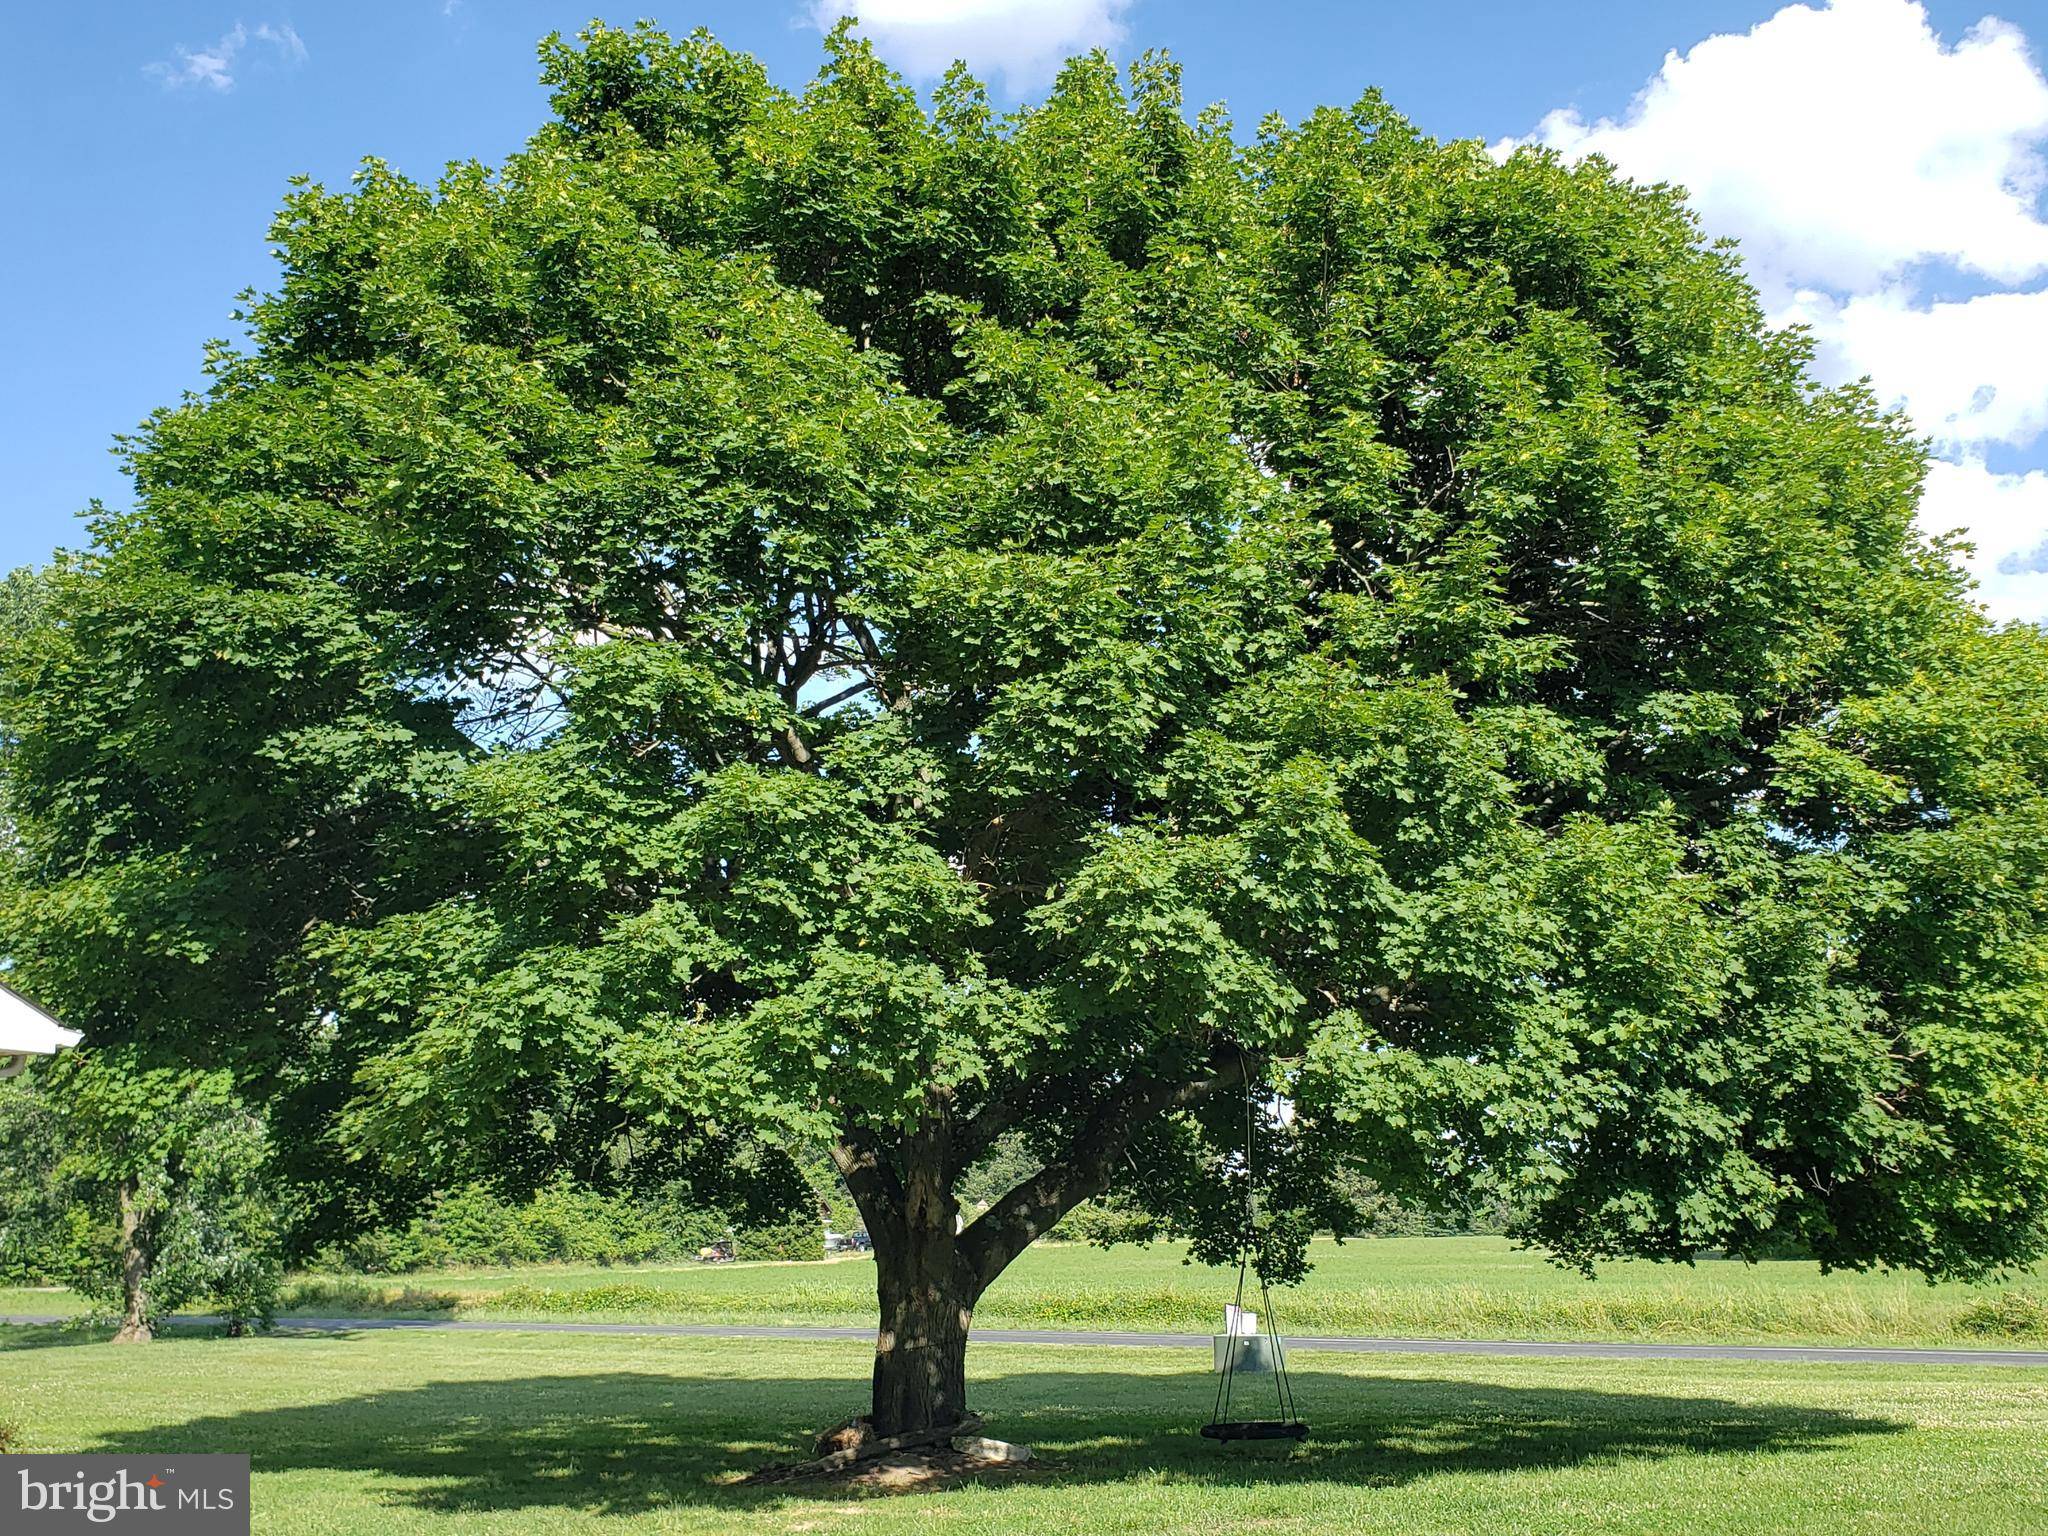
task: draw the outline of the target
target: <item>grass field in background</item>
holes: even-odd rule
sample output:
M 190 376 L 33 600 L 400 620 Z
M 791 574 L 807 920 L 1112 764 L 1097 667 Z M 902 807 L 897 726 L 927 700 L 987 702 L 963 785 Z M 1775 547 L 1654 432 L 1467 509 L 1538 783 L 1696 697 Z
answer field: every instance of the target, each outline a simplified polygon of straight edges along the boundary
M 1023 1476 L 885 1500 L 826 1490 L 735 1486 L 748 1469 L 801 1454 L 811 1429 L 862 1406 L 870 1355 L 864 1345 L 605 1336 L 392 1334 L 235 1340 L 177 1337 L 140 1349 L 76 1342 L 76 1334 L 0 1329 L 0 1418 L 19 1427 L 22 1450 L 164 1452 L 245 1450 L 253 1454 L 255 1531 L 266 1536 L 494 1536 L 521 1533 L 861 1532 L 863 1536 L 956 1533 L 1374 1532 L 1394 1536 L 1475 1532 L 1824 1536 L 2019 1536 L 2048 1528 L 2048 1373 L 2020 1369 L 1344 1356 L 1297 1350 L 1298 1390 L 1315 1435 L 1305 1448 L 1212 1446 L 1194 1433 L 1209 1413 L 1212 1383 L 1197 1352 L 975 1346 L 970 1355 L 971 1396 L 996 1434 L 1034 1444 L 1045 1465 Z
M 1294 1333 L 1538 1339 L 1664 1339 L 1723 1342 L 1945 1344 L 2035 1339 L 2048 1345 L 2048 1278 L 2038 1272 L 1999 1286 L 1930 1285 L 1912 1274 L 1822 1274 L 1812 1263 L 1704 1260 L 1693 1267 L 1636 1262 L 1605 1265 L 1592 1282 L 1492 1238 L 1415 1238 L 1315 1244 L 1315 1268 L 1303 1286 L 1274 1293 L 1281 1324 Z M 293 1282 L 295 1310 L 313 1315 L 432 1314 L 438 1309 L 481 1318 L 574 1317 L 659 1321 L 867 1325 L 874 1320 L 872 1261 L 856 1258 L 817 1264 L 588 1268 L 551 1267 Z M 1176 1246 L 1097 1248 L 1040 1245 L 1021 1257 L 986 1295 L 975 1317 L 978 1327 L 1126 1328 L 1195 1333 L 1214 1331 L 1236 1273 L 1185 1265 Z M 80 1306 L 65 1292 L 0 1292 L 0 1313 L 69 1313 Z

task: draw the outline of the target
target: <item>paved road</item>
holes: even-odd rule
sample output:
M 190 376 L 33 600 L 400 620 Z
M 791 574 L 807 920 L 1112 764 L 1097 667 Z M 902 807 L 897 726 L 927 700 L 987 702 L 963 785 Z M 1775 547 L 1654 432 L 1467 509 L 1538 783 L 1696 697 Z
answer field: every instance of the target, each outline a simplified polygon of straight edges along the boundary
M 2048 1367 L 2048 1350 L 1726 1345 L 1658 1343 L 1502 1341 L 1302 1336 L 1289 1341 L 1297 1352 L 1383 1353 L 1625 1359 L 1786 1361 L 1896 1364 Z M 873 1328 L 434 1319 L 289 1317 L 279 1321 L 280 1330 L 307 1332 L 402 1330 L 473 1332 L 522 1332 L 804 1340 L 872 1340 Z M 977 1329 L 972 1336 L 977 1342 L 1093 1347 L 1173 1348 L 1210 1351 L 1206 1336 L 1118 1331 L 1068 1331 Z M 0 1324 L 33 1325 L 70 1321 L 58 1316 L 5 1315 Z M 203 1326 L 219 1319 L 195 1316 L 177 1321 Z

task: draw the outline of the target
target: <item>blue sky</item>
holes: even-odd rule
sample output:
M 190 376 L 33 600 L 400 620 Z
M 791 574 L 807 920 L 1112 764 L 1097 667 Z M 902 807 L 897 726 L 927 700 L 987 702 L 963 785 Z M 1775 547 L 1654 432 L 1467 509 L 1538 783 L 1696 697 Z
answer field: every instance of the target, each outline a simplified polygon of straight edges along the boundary
M 1100 41 L 1120 57 L 1163 46 L 1182 58 L 1191 102 L 1226 100 L 1246 126 L 1271 109 L 1292 117 L 1375 84 L 1429 132 L 1502 144 L 1525 137 L 1608 154 L 1632 173 L 1691 185 L 1710 228 L 1741 237 L 1773 315 L 1813 325 L 1832 375 L 1869 375 L 1933 437 L 1940 457 L 1922 520 L 1974 531 L 1986 603 L 2000 616 L 2048 620 L 2048 206 L 2048 2 L 1813 0 L 1810 6 L 1655 0 L 1518 3 L 1393 0 L 864 0 L 864 23 L 885 54 L 917 78 L 961 52 L 1011 101 L 1040 90 L 1052 59 Z M 270 280 L 264 230 L 291 174 L 341 183 L 365 154 L 429 178 L 450 158 L 502 158 L 542 121 L 533 45 L 549 30 L 574 31 L 596 8 L 503 0 L 173 0 L 80 4 L 19 9 L 9 23 L 11 77 L 0 106 L 15 150 L 0 175 L 12 236 L 0 244 L 0 291 L 12 296 L 0 333 L 0 569 L 85 542 L 78 514 L 94 498 L 125 506 L 128 488 L 108 450 L 112 437 L 198 382 L 202 342 L 229 333 L 234 294 Z M 704 24 L 794 86 L 813 74 L 835 0 L 669 6 L 638 0 L 612 20 L 648 13 L 676 32 Z

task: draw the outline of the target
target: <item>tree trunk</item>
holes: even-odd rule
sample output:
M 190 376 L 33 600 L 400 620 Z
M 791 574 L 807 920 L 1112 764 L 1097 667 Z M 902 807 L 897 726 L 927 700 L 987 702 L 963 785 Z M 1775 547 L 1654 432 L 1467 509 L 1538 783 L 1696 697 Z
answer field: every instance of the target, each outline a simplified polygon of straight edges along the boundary
M 138 1181 L 131 1177 L 122 1181 L 119 1189 L 120 1211 L 120 1256 L 124 1302 L 123 1322 L 111 1341 L 117 1343 L 146 1343 L 152 1340 L 153 1332 L 149 1322 L 146 1288 L 147 1264 L 142 1232 L 143 1220 L 140 1204 Z
M 1190 1106 L 1219 1087 L 1244 1081 L 1242 1052 L 1199 1080 L 1136 1077 L 1091 1112 L 1064 1159 L 1018 1184 L 963 1232 L 952 1180 L 1009 1122 L 1002 1111 L 971 1130 L 955 1158 L 956 1127 L 942 1103 L 894 1137 L 848 1123 L 830 1151 L 859 1208 L 874 1246 L 880 1316 L 870 1422 L 878 1438 L 948 1428 L 966 1417 L 965 1357 L 973 1312 L 980 1295 L 1011 1261 L 1076 1204 L 1106 1188 L 1134 1127 L 1154 1116 Z
M 880 1319 L 873 1375 L 870 1425 L 881 1438 L 950 1427 L 966 1417 L 965 1355 L 972 1313 L 983 1285 L 960 1245 L 958 1205 L 951 1188 L 950 1125 L 943 1112 L 928 1115 L 886 1152 L 873 1136 L 851 1129 L 833 1149 L 833 1157 L 859 1206 L 873 1243 Z
M 883 1437 L 950 1426 L 960 1422 L 967 1413 L 965 1374 L 966 1349 L 975 1296 L 971 1281 L 956 1261 L 953 1233 L 897 1231 L 877 1240 L 877 1284 L 881 1318 L 873 1376 L 871 1420 L 876 1434 Z

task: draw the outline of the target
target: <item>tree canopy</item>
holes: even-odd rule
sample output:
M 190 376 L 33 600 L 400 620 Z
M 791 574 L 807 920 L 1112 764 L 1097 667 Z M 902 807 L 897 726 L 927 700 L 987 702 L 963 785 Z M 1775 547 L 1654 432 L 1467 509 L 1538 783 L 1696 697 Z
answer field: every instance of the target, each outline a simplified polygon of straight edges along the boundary
M 2048 641 L 1983 620 L 1945 546 L 1914 531 L 1923 447 L 1861 388 L 1821 388 L 1803 334 L 1769 329 L 1732 249 L 1706 241 L 1677 189 L 1631 185 L 1600 161 L 1428 140 L 1375 96 L 1241 136 L 1219 109 L 1188 116 L 1170 60 L 1073 60 L 1042 103 L 1002 117 L 957 69 L 923 103 L 844 26 L 800 95 L 712 40 L 636 27 L 543 45 L 554 117 L 503 166 L 455 165 L 431 187 L 370 161 L 347 190 L 297 185 L 273 229 L 281 271 L 200 393 L 153 416 L 129 445 L 136 509 L 108 515 L 0 676 L 20 840 L 7 954 L 94 1039 L 221 1065 L 283 1105 L 312 1162 L 525 1178 L 696 1159 L 740 1138 L 830 1147 L 876 1239 L 884 1321 L 877 1422 L 950 1423 L 973 1298 L 1072 1204 L 1112 1186 L 1218 1257 L 1243 1241 L 1245 1095 L 1285 1094 L 1294 1115 L 1258 1117 L 1261 1263 L 1285 1276 L 1312 1227 L 1347 1229 L 1341 1169 L 1427 1199 L 1486 1184 L 1562 1259 L 1801 1244 L 1826 1262 L 1969 1274 L 2035 1257 L 2047 1236 Z M 981 1214 L 958 1212 L 955 1182 L 1005 1136 L 1022 1136 L 1037 1167 Z

